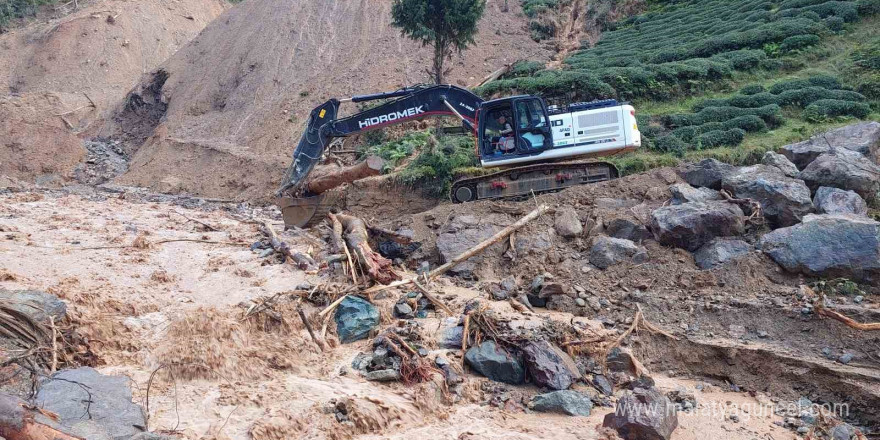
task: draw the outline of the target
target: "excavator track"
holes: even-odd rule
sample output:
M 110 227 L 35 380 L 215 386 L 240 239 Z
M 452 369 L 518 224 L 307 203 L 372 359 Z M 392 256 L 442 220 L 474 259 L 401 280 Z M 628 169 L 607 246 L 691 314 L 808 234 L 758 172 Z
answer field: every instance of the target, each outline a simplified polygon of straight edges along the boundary
M 483 200 L 511 199 L 530 195 L 557 191 L 574 186 L 610 180 L 619 177 L 618 169 L 611 163 L 596 161 L 539 164 L 513 168 L 482 176 L 460 179 L 453 184 L 450 195 L 453 203 L 460 203 Z

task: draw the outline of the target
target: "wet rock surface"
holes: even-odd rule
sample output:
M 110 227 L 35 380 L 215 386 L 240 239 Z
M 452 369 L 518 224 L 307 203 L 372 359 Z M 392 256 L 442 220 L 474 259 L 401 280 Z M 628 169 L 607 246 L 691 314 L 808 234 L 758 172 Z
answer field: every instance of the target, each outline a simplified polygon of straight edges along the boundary
M 752 251 L 753 246 L 746 242 L 741 240 L 728 238 L 718 238 L 698 249 L 694 254 L 695 263 L 702 269 L 710 269 L 719 266 L 743 256 Z
M 625 394 L 618 400 L 615 412 L 607 415 L 604 420 L 603 426 L 615 429 L 624 440 L 669 440 L 678 425 L 678 417 L 674 404 L 665 396 L 654 389 L 645 389 L 639 388 Z
M 849 125 L 814 136 L 808 140 L 784 146 L 779 151 L 802 170 L 822 154 L 827 152 L 833 148 L 844 148 L 868 156 L 872 155 L 880 144 L 880 123 L 873 121 Z M 879 159 L 874 156 L 875 164 Z
M 640 246 L 629 240 L 604 236 L 596 238 L 590 252 L 590 263 L 601 269 L 606 269 L 611 266 L 625 262 L 643 262 L 647 260 L 647 252 L 644 247 Z
M 379 324 L 379 312 L 375 307 L 367 301 L 357 297 L 349 296 L 340 303 L 335 313 L 335 318 L 337 326 L 337 333 L 341 342 L 347 343 L 367 338 L 372 330 Z
M 880 280 L 880 223 L 864 217 L 852 215 L 825 215 L 809 215 L 802 223 L 791 227 L 779 229 L 763 236 L 760 242 L 761 250 L 788 271 L 814 276 L 831 277 L 842 277 L 860 281 Z
M 860 153 L 844 149 L 834 149 L 819 156 L 813 161 L 799 174 L 799 178 L 803 180 L 810 188 L 815 190 L 822 186 L 854 191 L 869 203 L 880 202 L 880 166 L 874 163 Z
M 660 243 L 693 251 L 698 249 L 716 237 L 725 237 L 742 235 L 744 228 L 743 211 L 736 205 L 722 201 L 712 202 L 696 202 L 662 207 L 654 211 L 651 216 L 651 229 Z
M 486 341 L 475 347 L 469 348 L 465 355 L 465 359 L 472 368 L 484 376 L 494 381 L 512 384 L 521 384 L 525 382 L 525 370 L 521 357 L 510 352 L 503 348 L 497 346 L 494 341 Z
M 669 186 L 669 188 L 672 195 L 671 204 L 676 205 L 693 202 L 699 202 L 721 200 L 722 198 L 719 191 L 705 187 L 694 187 L 687 183 L 680 183 Z
M 726 175 L 734 170 L 733 166 L 719 161 L 715 159 L 705 159 L 699 162 L 686 165 L 682 170 L 680 174 L 687 183 L 695 187 L 705 187 L 718 190 L 722 188 L 722 180 Z
M 448 262 L 455 257 L 493 235 L 502 229 L 500 225 L 509 223 L 505 216 L 495 214 L 484 217 L 478 217 L 471 215 L 457 215 L 443 227 L 436 241 L 436 246 L 444 262 Z M 504 252 L 504 246 L 499 243 L 487 249 L 484 253 L 460 263 L 451 269 L 450 273 L 468 276 L 474 275 L 474 272 L 486 258 L 498 257 Z M 529 250 L 523 248 L 523 253 Z
M 653 239 L 653 236 L 644 225 L 640 224 L 628 219 L 622 218 L 617 218 L 607 222 L 605 233 L 610 237 L 628 240 L 635 242 L 639 242 L 648 239 Z
M 562 390 L 543 394 L 536 395 L 531 401 L 529 405 L 532 410 L 542 412 L 560 413 L 572 416 L 589 416 L 593 406 L 591 399 L 586 395 L 576 391 L 566 390 Z
M 132 402 L 132 393 L 129 387 L 130 379 L 122 376 L 106 376 L 89 367 L 80 368 L 60 371 L 43 382 L 36 396 L 36 405 L 59 416 L 59 423 L 72 427 L 83 422 L 93 421 L 115 440 L 125 439 L 142 432 L 146 425 L 142 407 Z M 82 428 L 94 431 L 94 426 L 90 427 Z
M 556 390 L 564 390 L 569 388 L 574 382 L 580 378 L 580 374 L 574 362 L 566 353 L 547 341 L 534 341 L 524 347 L 524 361 L 530 377 L 536 385 Z
M 768 151 L 762 158 L 762 164 L 774 167 L 780 170 L 785 176 L 789 177 L 796 178 L 799 172 L 797 166 L 793 163 L 784 155 Z
M 750 198 L 760 203 L 764 216 L 773 228 L 789 226 L 800 222 L 803 217 L 813 211 L 813 207 L 810 190 L 803 181 L 787 177 L 777 168 L 763 165 L 754 166 L 741 168 L 725 177 L 723 183 L 723 188 L 738 198 Z
M 814 203 L 817 213 L 822 214 L 846 214 L 867 215 L 868 209 L 866 202 L 856 192 L 823 186 L 817 189 L 814 198 Z

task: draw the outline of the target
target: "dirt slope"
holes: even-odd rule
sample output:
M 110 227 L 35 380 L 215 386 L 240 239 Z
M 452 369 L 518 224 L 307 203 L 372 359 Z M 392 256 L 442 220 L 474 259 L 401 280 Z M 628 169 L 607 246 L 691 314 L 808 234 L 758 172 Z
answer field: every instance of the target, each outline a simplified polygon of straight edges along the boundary
M 148 0 L 127 1 L 111 0 L 94 2 L 76 12 L 59 19 L 35 22 L 28 26 L 0 35 L 0 158 L 0 174 L 28 180 L 44 174 L 56 174 L 66 178 L 85 153 L 80 138 L 92 134 L 107 110 L 116 106 L 141 76 L 169 57 L 228 7 L 222 0 L 182 0 L 178 1 Z
M 367 0 L 326 2 L 271 0 L 258 0 L 241 3 L 206 28 L 203 33 L 160 67 L 169 77 L 163 82 L 147 77 L 136 92 L 135 102 L 142 98 L 153 106 L 121 108 L 117 123 L 103 133 L 132 138 L 148 137 L 141 147 L 137 141 L 132 143 L 136 151 L 129 173 L 120 179 L 125 183 L 156 187 L 159 182 L 170 177 L 176 189 L 213 197 L 264 198 L 276 187 L 310 109 L 327 98 L 381 91 L 426 81 L 430 52 L 400 35 L 399 31 L 389 26 L 391 0 Z M 490 0 L 477 37 L 478 45 L 454 60 L 450 81 L 460 85 L 472 84 L 493 70 L 520 58 L 549 59 L 550 51 L 530 39 L 517 2 L 510 2 L 510 11 L 502 12 L 503 0 Z

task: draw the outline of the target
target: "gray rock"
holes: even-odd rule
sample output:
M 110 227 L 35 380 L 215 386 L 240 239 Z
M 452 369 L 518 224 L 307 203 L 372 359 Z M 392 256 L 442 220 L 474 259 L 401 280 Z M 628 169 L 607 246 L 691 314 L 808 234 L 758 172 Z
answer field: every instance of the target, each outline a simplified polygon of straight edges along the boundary
M 532 294 L 536 294 L 540 292 L 545 282 L 545 281 L 544 277 L 539 275 L 535 277 L 530 285 L 529 289 Z
M 122 376 L 106 376 L 89 367 L 82 367 L 77 369 L 63 370 L 53 375 L 41 385 L 35 399 L 36 405 L 59 416 L 59 423 L 66 426 L 71 426 L 90 420 L 96 422 L 116 440 L 126 439 L 141 432 L 147 424 L 141 406 L 132 402 L 132 395 L 129 385 L 130 379 Z
M 603 423 L 604 427 L 615 429 L 624 440 L 669 440 L 678 425 L 677 412 L 672 402 L 665 396 L 654 389 L 638 389 L 628 392 L 618 400 L 615 412 L 606 415 Z
M 734 170 L 733 166 L 714 159 L 705 159 L 699 162 L 686 165 L 680 173 L 682 177 L 686 182 L 695 187 L 705 187 L 717 190 L 721 188 L 723 177 Z
M 56 323 L 61 321 L 66 315 L 66 303 L 55 296 L 41 291 L 31 290 L 6 290 L 0 289 L 0 299 L 7 303 L 11 308 L 17 312 L 27 316 L 37 322 L 45 324 L 49 323 L 50 315 Z
M 796 165 L 789 160 L 786 156 L 768 150 L 762 158 L 762 164 L 774 167 L 780 170 L 785 175 L 792 178 L 797 177 L 799 171 Z
M 629 240 L 603 236 L 596 238 L 590 252 L 590 262 L 597 267 L 604 269 L 617 264 L 628 261 L 634 261 L 635 257 L 640 254 L 646 255 L 646 251 L 644 247 L 640 246 Z
M 404 302 L 396 303 L 393 309 L 393 316 L 398 318 L 405 319 L 410 319 L 414 318 L 415 314 L 412 308 L 408 303 Z
M 606 376 L 599 374 L 594 375 L 592 383 L 596 389 L 606 396 L 611 396 L 613 393 L 613 386 Z
M 851 440 L 856 434 L 857 429 L 850 425 L 845 423 L 841 423 L 831 428 L 830 433 L 831 440 Z
M 367 301 L 358 297 L 349 296 L 340 303 L 335 313 L 335 318 L 337 326 L 337 333 L 341 342 L 347 343 L 367 338 L 374 327 L 379 324 L 379 313 L 377 309 Z
M 583 233 L 583 226 L 574 208 L 570 206 L 565 206 L 557 210 L 555 218 L 555 228 L 557 233 L 561 236 L 567 238 L 571 238 L 579 236 Z
M 651 230 L 662 244 L 674 246 L 693 251 L 698 249 L 716 237 L 738 236 L 742 234 L 744 230 L 743 212 L 737 205 L 721 201 L 695 202 L 658 208 L 651 215 Z
M 760 242 L 760 249 L 778 264 L 788 271 L 812 276 L 848 278 L 855 281 L 865 281 L 880 280 L 880 223 L 865 217 L 850 215 L 824 215 L 807 215 L 803 223 L 787 228 L 778 229 L 763 236 Z
M 523 349 L 525 366 L 532 380 L 536 385 L 556 390 L 564 390 L 581 377 L 576 365 L 572 359 L 564 352 L 549 342 L 541 340 L 528 343 Z
M 726 176 L 723 181 L 723 188 L 738 198 L 750 198 L 760 203 L 765 217 L 773 228 L 789 226 L 800 222 L 804 215 L 811 213 L 813 209 L 810 190 L 803 181 L 787 177 L 777 168 L 764 165 L 748 166 Z
M 463 327 L 458 324 L 458 318 L 448 318 L 444 321 L 444 325 L 440 331 L 440 336 L 438 342 L 439 347 L 445 349 L 458 349 L 462 348 L 463 331 Z
M 583 298 L 576 298 L 575 301 L 576 304 L 581 307 L 586 307 L 587 303 Z
M 702 247 L 694 253 L 695 264 L 702 269 L 710 269 L 736 259 L 747 254 L 752 251 L 753 247 L 748 243 L 738 239 L 724 238 L 717 238 Z
M 636 362 L 632 354 L 628 349 L 618 347 L 611 350 L 606 357 L 606 365 L 610 372 L 622 372 L 632 374 L 637 370 L 635 369 Z
M 605 234 L 614 238 L 629 240 L 635 242 L 639 242 L 648 239 L 653 239 L 653 235 L 648 230 L 645 226 L 624 218 L 616 218 L 607 223 Z
M 436 240 L 436 245 L 444 262 L 448 262 L 458 255 L 492 236 L 503 228 L 496 223 L 506 223 L 506 216 L 494 215 L 479 217 L 471 215 L 458 215 L 442 228 Z M 449 271 L 454 274 L 472 275 L 474 270 L 480 265 L 485 258 L 500 257 L 506 246 L 502 244 L 496 244 L 488 249 L 482 254 L 473 257 L 457 265 Z
M 845 149 L 834 149 L 819 156 L 798 175 L 811 189 L 815 190 L 823 186 L 855 191 L 868 203 L 880 202 L 880 166 L 874 163 L 859 153 Z
M 850 353 L 845 353 L 838 358 L 838 362 L 845 365 L 850 363 L 854 359 L 854 355 Z
M 465 359 L 472 368 L 481 374 L 494 381 L 512 384 L 521 384 L 525 382 L 525 371 L 521 358 L 496 345 L 494 341 L 490 340 L 482 343 L 478 346 L 469 348 L 465 355 Z
M 817 189 L 813 200 L 817 213 L 824 214 L 846 214 L 867 215 L 868 209 L 866 202 L 855 191 L 848 191 L 836 188 L 822 186 Z
M 858 152 L 866 156 L 871 156 L 877 163 L 878 159 L 875 152 L 880 144 L 880 123 L 873 121 L 853 124 L 833 130 L 814 136 L 808 140 L 782 147 L 781 152 L 801 170 L 805 168 L 820 155 L 827 152 L 833 148 L 842 148 Z
M 719 191 L 705 187 L 696 188 L 687 183 L 680 183 L 669 186 L 669 189 L 672 195 L 671 204 L 678 205 L 685 203 L 720 200 L 722 198 Z
M 363 375 L 369 381 L 384 382 L 399 381 L 401 376 L 398 370 L 392 369 L 385 369 L 381 370 L 377 370 L 368 372 Z
M 586 395 L 575 391 L 567 390 L 563 390 L 537 395 L 530 402 L 529 407 L 534 411 L 566 414 L 572 416 L 589 416 L 593 406 L 591 399 Z
M 174 438 L 168 436 L 147 432 L 143 432 L 132 436 L 129 440 L 174 440 Z
M 516 280 L 513 276 L 508 276 L 501 281 L 500 286 L 503 290 L 508 292 L 509 294 L 513 294 L 518 290 Z

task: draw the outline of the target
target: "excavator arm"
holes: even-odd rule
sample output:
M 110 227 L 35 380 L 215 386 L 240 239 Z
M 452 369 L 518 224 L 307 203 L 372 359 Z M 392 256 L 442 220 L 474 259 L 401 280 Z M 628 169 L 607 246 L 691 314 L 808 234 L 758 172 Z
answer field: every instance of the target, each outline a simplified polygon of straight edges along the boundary
M 465 89 L 451 85 L 435 85 L 406 88 L 391 92 L 357 96 L 343 100 L 331 99 L 311 111 L 306 128 L 294 153 L 292 162 L 276 195 L 301 193 L 303 184 L 329 144 L 335 138 L 349 136 L 421 118 L 435 116 L 451 116 L 459 118 L 466 129 L 476 132 L 477 111 L 484 100 Z M 383 99 L 393 99 L 377 106 L 344 118 L 338 118 L 339 105 L 343 102 L 364 102 Z

